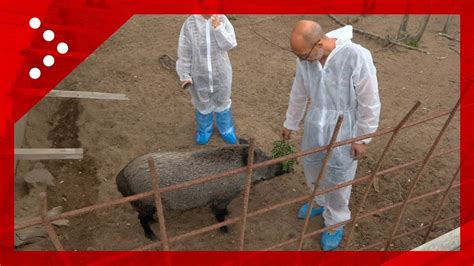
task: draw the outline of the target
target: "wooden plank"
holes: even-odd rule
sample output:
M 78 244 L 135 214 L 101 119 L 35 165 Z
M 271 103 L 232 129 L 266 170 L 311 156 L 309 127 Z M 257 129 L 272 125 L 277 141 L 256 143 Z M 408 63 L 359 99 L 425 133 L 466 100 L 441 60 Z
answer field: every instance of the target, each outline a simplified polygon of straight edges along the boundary
M 84 91 L 79 91 L 57 90 L 51 90 L 47 95 L 47 91 L 44 89 L 25 88 L 21 88 L 18 93 L 31 96 L 37 96 L 39 97 L 45 94 L 47 98 L 48 97 L 77 98 L 86 99 L 114 100 L 130 100 L 125 94 L 113 93 L 94 92 Z
M 21 148 L 23 143 L 29 113 L 27 111 L 24 116 L 15 123 L 14 128 L 14 147 L 17 148 Z M 16 173 L 17 159 L 15 159 L 14 164 L 14 170 Z
M 423 244 L 414 249 L 411 250 L 416 251 L 455 251 L 460 249 L 460 227 L 457 228 L 441 236 Z
M 53 90 L 45 96 L 49 97 L 53 97 L 74 98 L 91 99 L 112 100 L 129 100 L 129 99 L 125 94 L 111 93 L 96 92 L 80 91 L 75 91 L 57 90 Z
M 22 160 L 45 160 L 68 159 L 83 159 L 83 148 L 53 148 L 49 149 L 37 148 L 16 148 L 14 152 L 15 154 L 15 159 Z

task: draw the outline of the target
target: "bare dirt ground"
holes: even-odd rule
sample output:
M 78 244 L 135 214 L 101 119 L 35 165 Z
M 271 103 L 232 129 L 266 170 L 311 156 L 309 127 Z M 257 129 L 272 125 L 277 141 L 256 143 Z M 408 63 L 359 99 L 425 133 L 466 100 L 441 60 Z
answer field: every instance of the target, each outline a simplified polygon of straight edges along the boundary
M 21 181 L 24 174 L 35 168 L 47 168 L 55 178 L 55 186 L 48 188 L 49 207 L 62 206 L 67 211 L 121 197 L 115 186 L 115 177 L 122 167 L 134 158 L 148 152 L 198 149 L 193 140 L 195 124 L 189 94 L 178 88 L 175 75 L 160 64 L 159 57 L 165 53 L 175 58 L 179 31 L 186 16 L 134 16 L 75 70 L 55 89 L 125 93 L 130 101 L 111 101 L 46 98 L 31 110 L 24 143 L 25 147 L 45 148 L 49 147 L 84 148 L 83 160 L 22 161 L 18 165 L 15 192 L 17 222 L 38 215 L 38 201 L 25 201 L 26 189 Z M 340 27 L 327 16 L 258 16 L 232 15 L 232 21 L 237 35 L 238 47 L 230 52 L 234 78 L 232 95 L 234 115 L 238 136 L 247 138 L 254 135 L 258 146 L 270 153 L 273 141 L 278 139 L 285 114 L 295 69 L 295 56 L 282 48 L 289 48 L 289 34 L 296 21 L 305 18 L 317 20 L 327 31 Z M 360 34 L 354 34 L 353 41 L 361 44 L 372 51 L 378 73 L 382 108 L 380 129 L 394 127 L 418 99 L 423 103 L 415 118 L 448 110 L 454 106 L 459 96 L 459 43 L 438 35 L 445 22 L 446 16 L 432 16 L 419 47 L 430 54 L 395 46 L 384 48 L 384 44 Z M 136 214 L 130 205 L 126 204 L 114 209 L 105 210 L 71 219 L 71 226 L 55 228 L 66 250 L 126 250 L 150 243 L 144 235 Z M 246 249 L 255 250 L 264 248 L 299 235 L 304 222 L 295 218 L 298 204 L 249 219 L 246 237 Z M 445 117 L 402 132 L 394 148 L 387 156 L 383 169 L 422 157 L 429 149 L 446 118 Z M 249 211 L 254 210 L 308 193 L 301 162 L 293 173 L 261 183 L 252 188 Z M 364 210 L 371 210 L 401 201 L 416 173 L 417 167 L 411 167 L 403 171 L 381 176 L 379 194 L 372 191 Z M 360 220 L 349 248 L 357 249 L 385 239 L 393 225 L 396 209 L 373 217 Z M 171 246 L 174 250 L 233 250 L 239 247 L 239 226 L 234 224 L 227 235 L 216 231 L 201 235 Z M 416 189 L 416 195 L 446 186 L 460 161 L 456 153 L 431 161 Z M 207 206 L 187 212 L 165 212 L 169 236 L 173 236 L 214 223 L 214 219 Z M 441 199 L 440 194 L 410 205 L 398 232 L 416 228 L 430 221 Z M 351 16 L 354 27 L 383 36 L 396 34 L 402 16 Z M 358 176 L 366 175 L 374 167 L 389 137 L 375 138 L 365 159 L 360 162 Z M 457 114 L 437 151 L 459 147 L 459 115 Z M 450 192 L 449 199 L 441 214 L 441 219 L 459 213 L 459 189 Z M 410 249 L 420 245 L 424 231 L 395 241 L 392 249 Z M 43 239 L 30 245 L 22 246 L 17 250 L 53 250 L 50 240 Z M 459 219 L 435 227 L 431 239 L 459 226 Z M 353 210 L 362 196 L 365 185 L 355 185 L 350 204 Z M 320 250 L 319 236 L 305 240 L 304 250 Z M 230 206 L 231 218 L 240 214 L 242 197 L 238 197 Z M 454 17 L 450 35 L 459 39 L 459 17 Z M 215 147 L 225 145 L 215 130 L 209 146 Z M 319 218 L 310 223 L 310 231 L 323 226 Z M 420 17 L 412 16 L 411 24 L 416 26 Z M 294 244 L 281 248 L 285 250 L 295 250 Z M 336 16 L 346 22 L 347 16 Z M 158 224 L 152 226 L 158 234 Z

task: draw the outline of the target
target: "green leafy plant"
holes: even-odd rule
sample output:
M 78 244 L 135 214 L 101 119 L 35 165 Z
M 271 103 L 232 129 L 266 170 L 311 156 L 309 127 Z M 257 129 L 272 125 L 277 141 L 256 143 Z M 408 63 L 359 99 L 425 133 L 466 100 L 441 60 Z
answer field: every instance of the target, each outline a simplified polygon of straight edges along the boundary
M 278 140 L 278 141 L 273 142 L 272 157 L 276 158 L 284 156 L 291 154 L 295 152 L 295 147 L 287 141 L 282 140 Z M 286 161 L 282 162 L 283 171 L 287 172 L 292 172 L 294 167 L 295 162 L 296 164 L 296 159 Z
M 414 40 L 408 40 L 407 43 L 407 45 L 417 48 L 419 47 L 419 45 L 418 41 Z

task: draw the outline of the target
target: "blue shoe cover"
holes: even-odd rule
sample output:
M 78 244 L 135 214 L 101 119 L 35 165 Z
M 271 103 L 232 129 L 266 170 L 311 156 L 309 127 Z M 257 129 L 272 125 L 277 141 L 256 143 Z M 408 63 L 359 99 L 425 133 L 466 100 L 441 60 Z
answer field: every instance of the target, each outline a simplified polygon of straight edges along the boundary
M 207 144 L 212 134 L 213 126 L 213 114 L 211 113 L 205 115 L 196 110 L 195 113 L 195 117 L 197 125 L 197 127 L 195 139 L 196 143 L 200 145 L 204 145 Z
M 323 232 L 321 238 L 321 246 L 322 250 L 326 251 L 330 251 L 336 249 L 341 243 L 343 238 L 344 232 L 344 227 L 340 227 L 334 230 L 336 231 L 331 234 L 331 233 L 327 231 Z
M 224 141 L 229 144 L 237 144 L 238 141 L 236 136 L 235 129 L 233 124 L 231 108 L 228 108 L 227 110 L 220 112 L 216 112 L 216 121 L 217 127 Z
M 309 207 L 309 203 L 305 203 L 299 210 L 297 216 L 298 219 L 304 219 L 306 218 L 306 214 Z M 312 208 L 310 215 L 310 218 L 313 218 L 317 216 L 322 214 L 324 210 L 324 207 L 319 207 L 317 208 Z

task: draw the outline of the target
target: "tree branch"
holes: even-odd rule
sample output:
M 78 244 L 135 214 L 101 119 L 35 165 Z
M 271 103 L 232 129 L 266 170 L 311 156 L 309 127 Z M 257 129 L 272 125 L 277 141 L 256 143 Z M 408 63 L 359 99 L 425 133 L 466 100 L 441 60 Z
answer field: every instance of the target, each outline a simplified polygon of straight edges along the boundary
M 422 49 L 404 44 L 397 41 L 391 40 L 388 38 L 383 37 L 379 35 L 361 30 L 353 27 L 353 31 L 357 33 L 365 35 L 371 38 L 377 39 L 386 43 L 388 42 L 389 44 L 403 47 L 407 49 L 414 50 L 427 54 L 429 54 L 429 52 L 423 49 Z M 337 23 L 343 26 L 347 25 L 341 21 L 334 16 L 329 14 L 328 16 L 332 19 Z
M 437 34 L 450 40 L 451 40 L 455 41 L 460 42 L 460 40 L 449 35 L 445 33 L 441 32 L 440 32 Z

